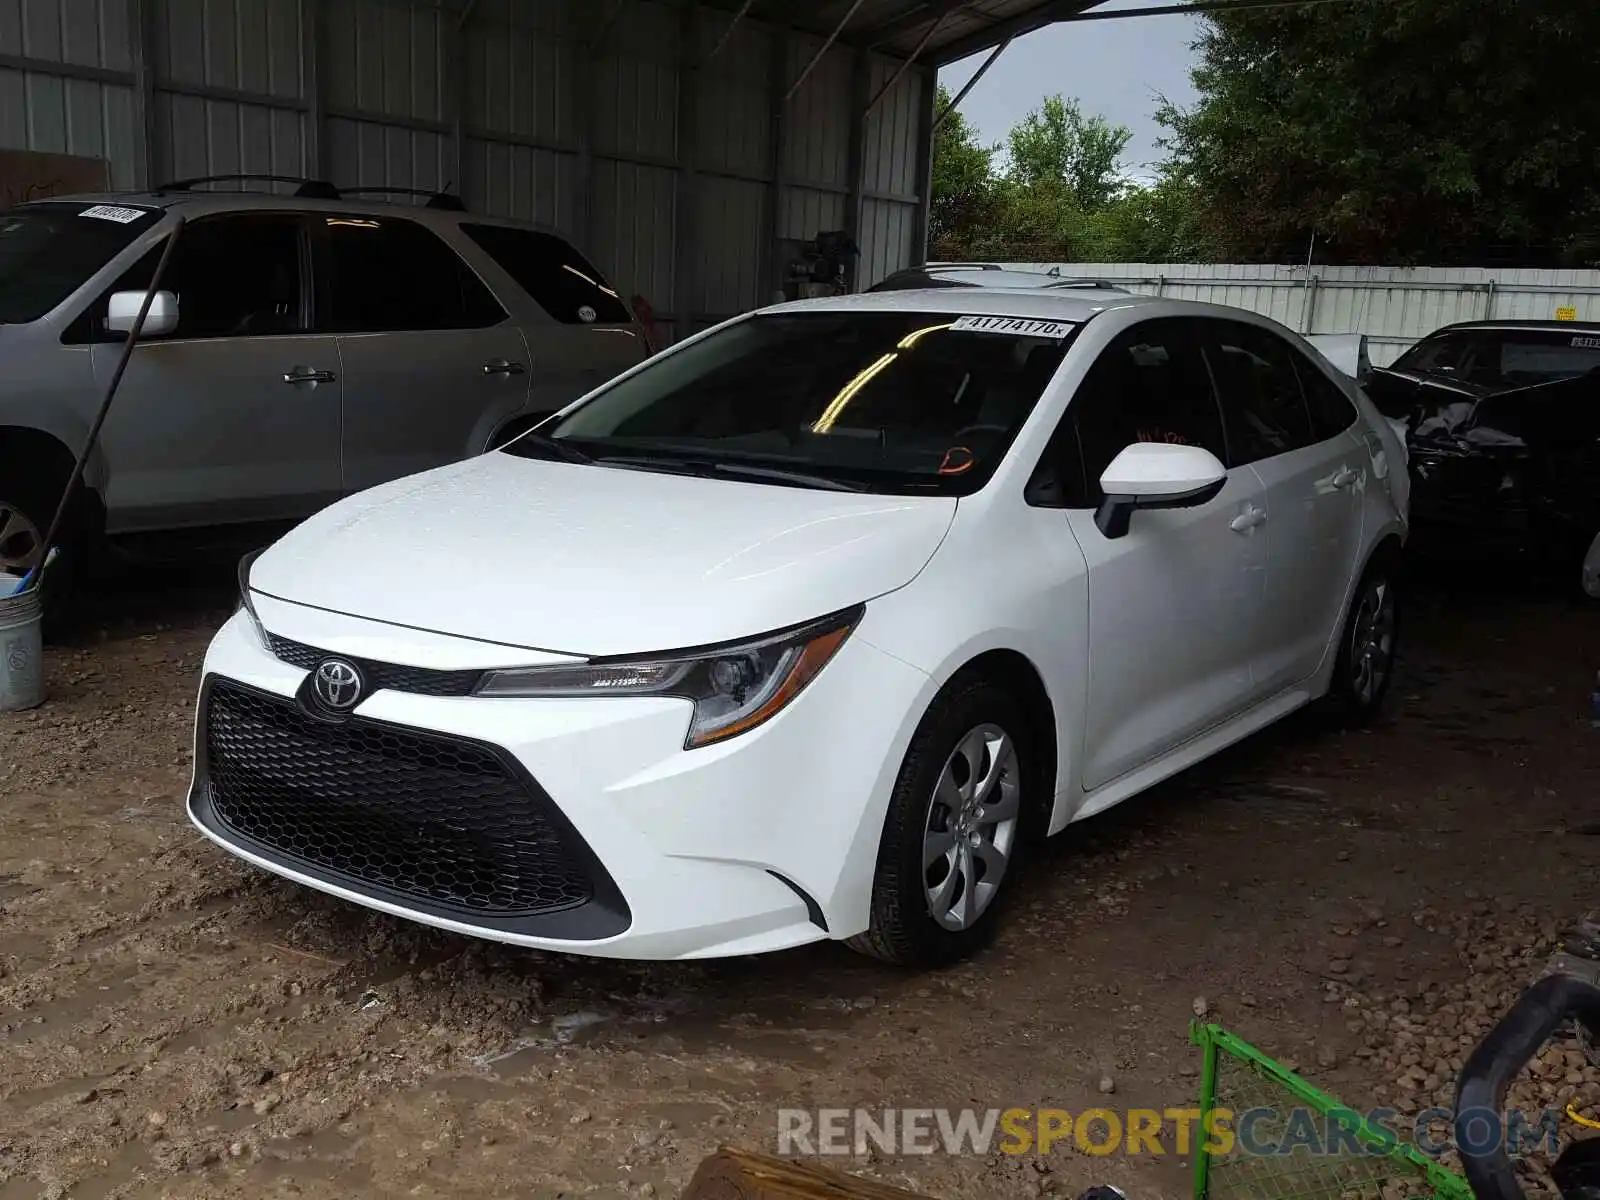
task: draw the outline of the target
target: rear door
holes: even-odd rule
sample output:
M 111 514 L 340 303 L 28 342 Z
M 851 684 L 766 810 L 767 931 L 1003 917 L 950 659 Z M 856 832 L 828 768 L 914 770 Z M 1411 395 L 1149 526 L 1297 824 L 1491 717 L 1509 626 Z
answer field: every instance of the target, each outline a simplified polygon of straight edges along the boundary
M 334 215 L 320 216 L 316 228 L 318 327 L 336 335 L 343 367 L 343 487 L 349 493 L 480 453 L 493 430 L 525 407 L 528 390 L 528 350 L 520 332 L 486 284 L 441 237 L 420 223 L 400 215 Z
M 196 218 L 184 228 L 160 285 L 179 299 L 179 325 L 165 337 L 147 335 L 136 346 L 100 437 L 109 472 L 106 500 L 111 532 L 304 517 L 340 494 L 340 429 L 339 351 L 334 338 L 309 332 L 308 257 L 303 216 L 278 212 L 240 212 Z M 158 244 L 74 321 L 66 336 L 91 343 L 95 385 L 105 386 L 122 354 L 124 340 L 103 330 L 110 292 L 147 288 L 162 248 Z
M 1370 456 L 1357 437 L 1354 405 L 1335 405 L 1319 392 L 1315 420 L 1300 379 L 1312 366 L 1287 340 L 1262 327 L 1239 322 L 1205 320 L 1203 344 L 1218 391 L 1227 428 L 1230 467 L 1254 469 L 1264 487 L 1268 566 L 1265 599 L 1255 661 L 1256 684 L 1264 694 L 1272 694 L 1314 674 L 1337 627 L 1361 542 L 1363 490 L 1368 483 Z
M 516 314 L 531 352 L 532 388 L 529 407 L 536 412 L 553 412 L 643 360 L 649 349 L 630 309 L 606 278 L 573 246 L 557 235 L 543 231 L 481 222 L 463 222 L 458 232 L 493 261 L 527 297 L 530 305 Z

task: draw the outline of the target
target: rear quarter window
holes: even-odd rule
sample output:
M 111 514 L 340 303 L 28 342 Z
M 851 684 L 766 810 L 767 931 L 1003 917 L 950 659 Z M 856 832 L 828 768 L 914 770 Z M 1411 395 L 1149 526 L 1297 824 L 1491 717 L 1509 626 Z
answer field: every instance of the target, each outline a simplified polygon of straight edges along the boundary
M 571 245 L 556 235 L 500 226 L 463 223 L 460 231 L 491 257 L 549 316 L 564 324 L 630 324 L 633 314 L 605 278 Z

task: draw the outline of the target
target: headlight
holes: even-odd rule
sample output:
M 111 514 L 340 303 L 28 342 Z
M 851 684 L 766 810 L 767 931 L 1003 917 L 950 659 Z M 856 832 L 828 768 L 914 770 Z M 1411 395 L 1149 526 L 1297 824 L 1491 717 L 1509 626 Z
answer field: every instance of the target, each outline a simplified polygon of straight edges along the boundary
M 737 643 L 641 658 L 592 660 L 582 664 L 492 671 L 477 688 L 477 695 L 505 697 L 567 697 L 619 695 L 671 696 L 693 701 L 694 712 L 685 746 L 692 749 L 731 737 L 762 724 L 787 706 L 832 658 L 859 620 L 864 608 L 859 607 L 801 626 Z
M 247 613 L 254 630 L 263 647 L 268 645 L 268 637 L 256 613 L 251 596 L 249 584 L 250 570 L 254 562 L 263 551 L 258 549 L 244 556 L 240 561 L 238 568 L 238 583 L 239 593 L 236 612 L 241 610 Z

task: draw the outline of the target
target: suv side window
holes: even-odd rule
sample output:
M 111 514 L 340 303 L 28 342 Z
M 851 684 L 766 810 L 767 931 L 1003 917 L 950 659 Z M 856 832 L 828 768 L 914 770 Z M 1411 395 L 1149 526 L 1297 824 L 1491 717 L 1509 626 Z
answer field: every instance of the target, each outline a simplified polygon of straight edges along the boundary
M 623 324 L 632 322 L 632 313 L 597 270 L 570 244 L 551 234 L 496 225 L 463 224 L 459 227 L 462 233 L 486 252 L 519 286 L 556 321 L 568 324 L 592 323 Z
M 1311 445 L 1317 441 L 1295 366 L 1293 347 L 1267 330 L 1242 323 L 1216 320 L 1205 322 L 1204 348 L 1226 419 L 1231 466 L 1241 466 Z
M 325 217 L 327 284 L 320 297 L 318 327 L 335 333 L 390 332 L 483 328 L 502 322 L 507 314 L 482 281 L 440 237 L 416 222 L 400 217 Z
M 176 293 L 180 307 L 177 328 L 162 341 L 292 334 L 305 330 L 305 307 L 301 217 L 292 214 L 248 213 L 199 218 L 184 227 L 161 281 L 161 290 Z M 111 292 L 147 289 L 164 248 L 163 242 L 152 248 L 75 321 L 66 338 L 70 341 L 121 340 L 121 334 L 106 334 L 104 324 Z
M 1358 414 L 1354 404 L 1338 385 L 1328 378 L 1326 374 L 1302 355 L 1296 355 L 1293 362 L 1301 384 L 1313 427 L 1313 435 L 1316 441 L 1325 441 L 1346 431 L 1356 422 Z
M 1122 333 L 1103 350 L 1069 403 L 1065 418 L 1073 423 L 1075 438 L 1059 437 L 1051 444 L 1076 445 L 1081 455 L 1081 472 L 1062 471 L 1063 483 L 1076 485 L 1078 495 L 1069 497 L 1068 507 L 1095 507 L 1103 498 L 1098 479 L 1120 451 L 1136 442 L 1166 442 L 1204 447 L 1225 462 L 1227 450 L 1221 413 L 1188 319 L 1162 319 L 1141 323 Z

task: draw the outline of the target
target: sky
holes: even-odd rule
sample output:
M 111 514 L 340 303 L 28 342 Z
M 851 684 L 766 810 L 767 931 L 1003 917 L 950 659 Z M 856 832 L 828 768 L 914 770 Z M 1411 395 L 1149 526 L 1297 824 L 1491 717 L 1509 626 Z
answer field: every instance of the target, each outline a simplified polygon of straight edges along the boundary
M 1155 143 L 1162 131 L 1153 118 L 1162 96 L 1182 105 L 1194 99 L 1188 73 L 1195 57 L 1189 46 L 1200 34 L 1200 19 L 1189 16 L 1157 16 L 1117 20 L 1058 23 L 1017 39 L 963 101 L 960 108 L 986 143 L 1003 142 L 1007 131 L 1053 92 L 1077 97 L 1086 113 L 1099 113 L 1133 131 L 1124 159 L 1125 172 L 1134 178 L 1150 179 L 1153 165 L 1164 156 Z M 954 93 L 975 73 L 986 55 L 979 55 L 943 68 L 940 80 Z M 1114 0 L 1100 10 L 1151 6 L 1152 0 Z

